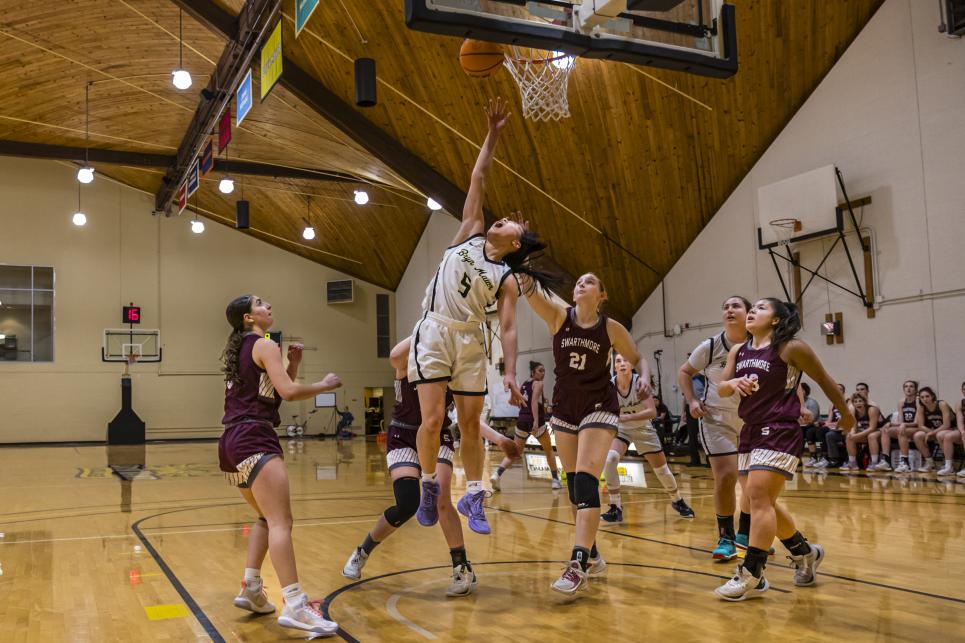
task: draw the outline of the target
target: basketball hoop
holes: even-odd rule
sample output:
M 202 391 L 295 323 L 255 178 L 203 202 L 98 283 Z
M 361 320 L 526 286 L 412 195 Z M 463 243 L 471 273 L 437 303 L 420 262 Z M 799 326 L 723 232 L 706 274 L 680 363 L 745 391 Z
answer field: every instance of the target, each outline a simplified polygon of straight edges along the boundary
M 524 118 L 537 121 L 559 120 L 570 116 L 568 101 L 568 82 L 569 76 L 575 66 L 575 57 L 562 52 L 536 49 L 525 47 L 511 46 L 504 63 L 516 81 L 520 88 Z
M 774 230 L 778 245 L 785 247 L 789 245 L 793 236 L 802 230 L 802 223 L 799 219 L 793 218 L 780 218 L 769 221 L 769 224 Z

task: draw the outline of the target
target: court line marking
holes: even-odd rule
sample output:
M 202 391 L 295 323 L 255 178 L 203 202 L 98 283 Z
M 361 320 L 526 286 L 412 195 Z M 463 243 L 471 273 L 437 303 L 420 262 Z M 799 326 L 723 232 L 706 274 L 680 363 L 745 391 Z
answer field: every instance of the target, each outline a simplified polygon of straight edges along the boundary
M 350 583 L 337 589 L 325 597 L 320 603 L 320 608 L 326 619 L 333 620 L 330 612 L 330 606 L 337 597 L 346 592 L 371 582 L 405 574 L 442 569 L 451 570 L 451 565 L 438 565 L 419 568 L 415 568 L 382 574 Z M 628 563 L 608 562 L 607 566 L 618 566 L 638 568 L 655 569 L 665 571 L 679 572 L 711 577 L 725 580 L 730 577 L 704 571 L 636 563 Z M 473 563 L 474 567 L 493 565 L 542 564 L 564 565 L 566 561 L 556 560 L 521 560 L 519 561 L 492 561 Z M 360 641 L 340 626 L 337 634 L 350 643 L 360 643 Z M 780 593 L 790 593 L 789 590 L 778 588 L 772 585 L 770 588 Z
M 822 575 L 841 580 L 883 588 L 956 603 L 965 604 L 965 599 L 925 592 L 908 588 L 825 572 L 821 572 Z M 681 544 L 653 539 L 643 536 L 610 530 L 600 529 L 599 533 L 606 533 L 663 545 L 686 549 L 702 553 L 711 553 L 708 550 Z M 574 523 L 552 518 L 520 513 L 512 510 L 491 507 L 499 511 L 525 517 L 574 526 Z M 790 570 L 790 566 L 774 562 L 767 565 Z

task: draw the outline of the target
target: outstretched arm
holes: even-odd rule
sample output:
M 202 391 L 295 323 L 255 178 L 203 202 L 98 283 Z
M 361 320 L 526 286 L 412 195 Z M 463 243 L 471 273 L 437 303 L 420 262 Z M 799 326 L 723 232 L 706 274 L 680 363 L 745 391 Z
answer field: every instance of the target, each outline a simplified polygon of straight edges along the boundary
M 833 405 L 841 411 L 841 417 L 837 426 L 845 432 L 849 432 L 854 427 L 856 422 L 853 414 L 835 382 L 827 372 L 811 347 L 801 340 L 790 340 L 781 351 L 781 357 L 786 362 L 794 366 L 806 374 L 817 383 Z
M 524 274 L 516 274 L 519 285 L 533 311 L 545 322 L 551 335 L 555 335 L 566 319 L 566 308 L 557 301 L 551 298 L 550 294 L 538 287 L 532 278 Z
M 488 134 L 481 148 L 475 165 L 472 172 L 470 185 L 464 206 L 461 226 L 453 240 L 452 245 L 457 245 L 474 235 L 484 231 L 484 220 L 483 207 L 487 174 L 492 164 L 494 153 L 500 133 L 505 126 L 510 116 L 507 103 L 497 96 L 495 100 L 491 99 L 485 110 L 488 121 Z
M 252 353 L 254 361 L 266 371 L 275 389 L 282 398 L 287 401 L 294 401 L 310 399 L 319 393 L 334 390 L 341 387 L 341 381 L 335 374 L 329 373 L 321 381 L 310 384 L 299 384 L 292 381 L 285 369 L 278 346 L 274 341 L 262 338 L 256 341 Z
M 524 400 L 519 390 L 516 377 L 516 368 L 518 353 L 516 318 L 516 307 L 518 300 L 518 291 L 515 279 L 506 279 L 500 289 L 500 294 L 497 305 L 497 310 L 500 323 L 500 341 L 503 353 L 505 370 L 504 377 L 504 388 L 511 393 L 509 403 L 517 407 L 523 404 Z

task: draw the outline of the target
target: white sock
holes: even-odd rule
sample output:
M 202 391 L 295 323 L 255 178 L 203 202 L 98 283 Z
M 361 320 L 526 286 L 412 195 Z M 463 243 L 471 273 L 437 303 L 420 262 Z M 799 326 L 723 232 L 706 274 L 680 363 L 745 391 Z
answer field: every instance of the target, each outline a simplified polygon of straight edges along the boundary
M 483 486 L 481 481 L 467 481 L 467 487 L 466 494 L 473 494 L 481 492 L 484 490 Z
M 436 477 L 437 477 L 435 472 L 431 473 L 432 474 L 423 472 L 421 478 L 422 482 L 436 482 Z
M 608 490 L 609 502 L 617 507 L 622 509 L 622 500 L 620 490 L 618 487 L 616 490 Z
M 849 461 L 848 459 L 849 464 L 854 465 L 856 465 L 856 456 L 849 456 Z
M 672 472 L 666 463 L 662 467 L 654 468 L 654 473 L 666 491 L 670 494 L 674 501 L 678 501 L 682 499 L 682 497 L 678 490 L 675 478 Z
M 952 459 L 947 459 L 946 457 L 945 462 L 945 468 L 949 469 L 953 469 L 953 467 L 954 463 Z
M 871 455 L 870 458 L 870 463 L 872 466 L 875 465 L 879 462 L 880 455 Z
M 260 573 L 260 569 L 250 568 L 245 568 L 244 573 L 244 579 L 246 583 L 249 587 L 260 585 L 262 582 L 261 574 Z
M 620 454 L 616 451 L 612 449 L 608 452 L 604 467 L 604 475 L 608 488 L 613 488 L 618 490 L 621 485 L 618 469 L 620 458 Z
M 298 606 L 307 598 L 301 588 L 299 583 L 297 582 L 282 588 L 283 595 L 287 606 L 291 608 L 294 608 Z

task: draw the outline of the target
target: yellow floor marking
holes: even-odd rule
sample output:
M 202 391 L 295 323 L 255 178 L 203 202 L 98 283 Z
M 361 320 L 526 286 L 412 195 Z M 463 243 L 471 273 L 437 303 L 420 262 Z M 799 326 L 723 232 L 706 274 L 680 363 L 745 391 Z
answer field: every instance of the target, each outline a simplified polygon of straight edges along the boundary
M 184 604 L 172 604 L 170 605 L 165 605 L 145 606 L 144 609 L 149 619 L 155 621 L 176 618 L 182 618 L 189 615 L 189 610 Z

